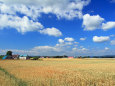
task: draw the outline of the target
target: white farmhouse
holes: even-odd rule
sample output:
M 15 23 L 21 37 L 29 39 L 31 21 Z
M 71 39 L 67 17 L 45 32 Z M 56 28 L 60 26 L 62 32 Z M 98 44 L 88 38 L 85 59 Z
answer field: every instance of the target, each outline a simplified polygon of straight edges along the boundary
M 20 54 L 19 59 L 24 60 L 30 59 L 28 57 L 28 55 L 21 55 Z

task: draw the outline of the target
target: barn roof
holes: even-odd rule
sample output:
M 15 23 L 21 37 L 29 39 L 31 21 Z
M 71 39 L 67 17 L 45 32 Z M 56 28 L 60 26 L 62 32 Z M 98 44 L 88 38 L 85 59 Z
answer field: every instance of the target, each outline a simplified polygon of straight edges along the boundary
M 20 57 L 27 57 L 29 55 L 20 55 Z
M 20 56 L 18 55 L 12 55 L 13 58 L 18 58 Z

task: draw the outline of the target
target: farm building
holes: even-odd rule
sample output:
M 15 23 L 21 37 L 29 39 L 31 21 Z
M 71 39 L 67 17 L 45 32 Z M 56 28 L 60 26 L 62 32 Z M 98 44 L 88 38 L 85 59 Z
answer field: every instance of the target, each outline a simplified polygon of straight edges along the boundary
M 11 56 L 7 56 L 7 55 L 3 57 L 3 60 L 8 59 L 13 59 L 13 57 Z
M 15 59 L 19 59 L 19 55 L 12 55 L 12 58 Z
M 19 59 L 24 60 L 25 60 L 29 59 L 28 55 L 21 55 L 20 54 Z
M 67 57 L 70 59 L 75 58 L 72 56 Z
M 41 56 L 40 58 L 46 58 L 42 56 Z
M 19 55 L 15 55 L 9 56 L 7 55 L 2 58 L 4 59 L 18 59 L 19 57 Z

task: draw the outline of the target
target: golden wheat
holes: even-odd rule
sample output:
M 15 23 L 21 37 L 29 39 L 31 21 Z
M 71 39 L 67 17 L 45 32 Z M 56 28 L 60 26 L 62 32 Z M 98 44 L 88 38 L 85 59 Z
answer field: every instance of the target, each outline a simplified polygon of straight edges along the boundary
M 25 60 L 8 60 L 0 61 L 0 67 L 1 67 L 7 71 L 12 75 L 13 75 L 17 78 L 22 80 L 22 81 L 26 82 L 28 86 L 114 86 L 115 84 L 115 60 L 113 59 L 51 59 L 47 58 L 49 59 L 43 59 L 43 61 L 39 61 Z M 7 77 L 3 80 L 3 79 L 1 80 L 0 78 L 0 83 L 4 81 Z M 4 79 L 4 74 L 3 77 L 1 71 L 0 73 L 0 77 L 2 76 Z M 8 86 L 5 84 L 3 84 L 3 86 Z M 10 80 L 9 78 L 8 80 Z

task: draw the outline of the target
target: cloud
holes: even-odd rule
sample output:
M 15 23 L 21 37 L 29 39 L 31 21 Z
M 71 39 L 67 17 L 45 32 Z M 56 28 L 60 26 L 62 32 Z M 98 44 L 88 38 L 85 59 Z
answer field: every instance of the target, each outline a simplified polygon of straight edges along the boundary
M 111 45 L 115 45 L 115 40 L 112 40 L 111 43 Z
M 71 49 L 74 51 L 78 50 L 77 49 L 76 47 Z
M 25 54 L 32 55 L 32 53 L 36 54 L 40 54 L 38 52 L 31 50 L 25 50 L 13 49 L 0 49 L 1 54 L 4 54 L 5 55 L 7 51 L 12 51 L 14 55 L 15 54 Z
M 105 47 L 105 50 L 109 50 L 109 48 L 107 47 Z
M 108 36 L 103 36 L 97 37 L 99 36 L 94 36 L 93 39 L 93 41 L 98 43 L 105 42 L 110 40 L 110 37 Z
M 80 38 L 81 42 L 82 41 L 86 40 L 86 38 Z
M 57 29 L 53 27 L 54 28 L 48 28 L 44 29 L 44 26 L 39 22 L 35 22 L 32 20 L 31 20 L 26 16 L 22 17 L 22 18 L 17 16 L 2 14 L 0 14 L 0 20 L 1 24 L 0 22 L 0 28 L 1 30 L 5 28 L 10 28 L 8 27 L 15 29 L 19 32 L 23 34 L 27 32 L 36 31 L 41 33 L 42 34 L 46 34 L 52 36 L 57 36 L 55 37 L 62 36 L 61 30 L 60 32 L 58 29 Z
M 88 53 L 90 51 L 88 49 L 84 48 L 78 48 L 74 47 L 76 48 L 72 48 L 72 52 L 70 52 L 76 55 L 77 52 L 78 55 L 83 54 L 81 55 Z
M 79 44 L 79 42 L 74 42 L 75 44 Z
M 110 37 L 115 37 L 115 35 L 111 34 L 113 35 L 110 35 Z
M 87 51 L 89 49 L 84 48 L 80 49 L 83 51 Z
M 0 3 L 0 9 L 1 13 L 8 14 L 15 14 L 15 10 L 13 9 L 12 8 L 12 7 L 5 5 L 7 4 Z
M 74 38 L 73 38 L 68 37 L 63 40 L 67 41 L 71 42 L 74 41 Z
M 103 23 L 102 26 L 103 31 L 104 30 L 108 30 L 114 28 L 115 28 L 115 22 L 106 22 L 108 23 Z
M 66 55 L 72 54 L 69 52 L 72 52 L 72 47 L 74 46 L 74 42 L 72 37 L 72 40 L 68 39 L 70 40 L 66 41 L 63 39 L 58 39 L 58 41 L 59 43 L 53 46 L 37 46 L 33 48 L 32 47 L 32 51 L 35 51 L 40 53 L 40 55 L 61 55 L 68 54 Z M 68 38 L 68 37 L 67 36 L 67 38 Z
M 89 50 L 83 47 L 83 48 L 76 48 L 75 46 L 74 48 L 72 46 L 73 46 L 73 44 L 71 44 L 71 42 L 65 42 L 65 43 L 63 43 L 63 44 L 61 43 L 61 44 L 57 44 L 55 46 L 37 46 L 32 49 L 32 50 L 40 53 L 40 55 L 51 55 L 52 56 L 52 55 L 65 55 L 66 54 L 66 55 L 74 55 L 75 53 L 84 53 L 88 51 Z M 69 43 L 70 43 L 70 44 Z
M 82 24 L 84 28 L 84 30 L 88 31 L 92 31 L 96 29 L 100 29 L 101 27 L 101 25 L 104 20 L 104 19 L 99 16 L 100 15 L 95 15 L 91 16 L 90 14 L 85 14 L 83 17 L 83 24 Z
M 114 21 L 110 21 L 105 23 L 103 23 L 105 19 L 99 16 L 100 15 L 95 15 L 91 16 L 90 14 L 85 14 L 83 17 L 83 22 L 82 26 L 84 27 L 84 30 L 88 31 L 92 31 L 97 29 L 101 29 L 105 31 L 111 29 L 115 28 L 115 22 Z
M 41 23 L 32 21 L 33 20 L 29 20 L 29 18 L 25 16 L 21 18 L 22 17 L 8 15 L 4 14 L 0 14 L 0 23 L 1 21 L 0 25 L 0 29 L 3 29 L 8 27 L 13 28 L 14 28 L 19 32 L 23 34 L 26 32 L 33 31 L 40 31 L 38 30 L 43 29 L 43 25 Z
M 28 14 L 33 13 L 30 11 L 32 11 L 31 7 L 34 7 L 36 11 L 36 13 L 43 13 L 47 14 L 50 13 L 54 14 L 59 18 L 61 18 L 72 19 L 77 17 L 80 18 L 82 17 L 82 9 L 90 3 L 90 0 L 43 0 L 45 1 L 39 0 L 30 0 L 24 1 L 26 0 L 19 0 L 21 1 L 17 0 L 11 0 L 13 1 L 5 0 L 0 0 L 0 1 L 4 3 L 8 6 L 18 6 L 17 8 L 21 5 L 24 5 L 28 7 L 29 8 L 31 9 L 29 11 L 28 9 L 24 7 L 24 9 L 20 10 L 20 8 L 18 9 L 15 11 L 20 11 L 22 13 L 24 13 L 28 15 Z M 26 12 L 28 13 L 25 13 Z
M 29 17 L 34 20 L 37 20 L 38 17 L 40 17 L 40 10 L 39 10 L 34 6 L 27 6 L 22 4 L 18 5 L 9 5 L 2 3 L 0 3 L 0 12 L 3 14 L 16 15 L 17 17 L 18 13 L 26 16 Z M 33 14 L 34 14 L 34 15 L 33 16 Z
M 68 48 L 64 46 L 59 46 L 61 45 L 57 46 L 57 44 L 54 46 L 37 46 L 32 49 L 32 50 L 40 53 L 39 55 L 50 55 L 48 56 L 57 55 L 65 55 L 63 53 L 67 52 L 65 50 Z
M 48 52 L 51 51 L 49 52 L 53 51 L 57 51 L 58 52 L 59 51 L 58 48 L 50 46 L 37 46 L 32 49 L 32 50 L 36 51 L 40 51 L 45 52 L 46 51 Z
M 84 48 L 84 46 L 80 46 L 80 48 Z
M 90 49 L 86 48 L 83 46 L 75 46 L 74 42 L 76 41 L 71 42 L 65 41 L 63 42 L 65 43 L 60 43 L 53 46 L 43 45 L 45 46 L 36 46 L 29 50 L 24 50 L 10 49 L 0 49 L 1 54 L 4 54 L 9 50 L 13 51 L 14 54 L 25 54 L 32 55 L 47 56 L 54 56 L 61 55 L 76 56 L 84 56 L 82 55 L 86 56 L 101 55 L 113 55 L 115 52 L 115 50 L 112 50 L 107 47 L 106 47 L 103 49 L 97 50 L 96 48 L 94 49 Z
M 64 40 L 62 39 L 57 40 L 60 42 L 58 43 L 64 43 Z
M 77 48 L 75 47 L 70 49 L 69 47 L 69 49 L 66 47 L 62 48 L 64 47 L 49 46 L 37 46 L 33 48 L 30 50 L 25 50 L 21 49 L 23 50 L 13 49 L 0 49 L 1 54 L 5 55 L 8 50 L 14 51 L 13 52 L 13 54 L 26 54 L 30 55 L 34 56 L 32 55 L 47 56 L 47 55 L 50 56 L 64 55 L 73 56 L 84 56 L 82 55 L 87 56 L 92 56 L 96 55 L 94 56 L 109 55 L 114 55 L 115 54 L 115 50 L 112 50 L 105 47 L 106 48 L 101 50 L 93 49 L 81 48 Z
M 40 33 L 50 35 L 48 36 L 53 36 L 57 37 L 62 36 L 61 30 L 60 32 L 58 29 L 57 29 L 53 27 L 52 28 L 48 28 L 41 30 L 40 29 Z
M 65 42 L 65 45 L 73 45 L 73 43 L 71 42 Z
M 5 14 L 6 20 L 2 19 L 1 22 L 3 21 L 3 25 L 1 23 L 0 27 L 1 27 L 0 29 L 5 29 L 3 28 L 10 27 L 15 29 L 19 32 L 23 34 L 30 31 L 37 31 L 43 34 L 47 34 L 51 36 L 55 36 L 57 37 L 62 35 L 62 34 L 58 29 L 54 28 L 47 28 L 45 29 L 43 25 L 39 22 L 38 23 L 39 17 L 42 17 L 42 14 L 51 14 L 49 13 L 56 15 L 56 16 L 58 19 L 62 18 L 69 19 L 78 18 L 82 18 L 82 12 L 83 8 L 89 4 L 90 2 L 90 0 L 59 0 L 43 0 L 45 1 L 39 0 L 33 0 L 35 1 L 27 0 L 28 1 L 20 0 L 11 0 L 13 1 L 5 0 L 0 0 L 0 8 L 1 16 L 2 18 Z M 8 22 L 8 24 L 5 24 L 4 22 Z M 21 13 L 21 17 L 20 15 Z M 42 29 L 44 30 L 41 30 Z

